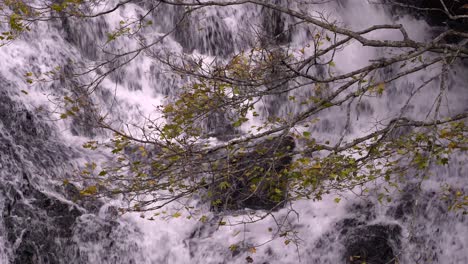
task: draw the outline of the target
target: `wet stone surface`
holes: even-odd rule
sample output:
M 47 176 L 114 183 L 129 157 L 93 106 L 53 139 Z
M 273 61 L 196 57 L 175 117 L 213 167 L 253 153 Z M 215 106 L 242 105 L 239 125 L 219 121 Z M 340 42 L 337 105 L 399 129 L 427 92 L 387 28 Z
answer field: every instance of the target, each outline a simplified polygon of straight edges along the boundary
M 397 263 L 396 259 L 397 251 L 400 246 L 399 236 L 401 235 L 401 228 L 399 225 L 387 224 L 376 224 L 374 225 L 367 225 L 359 226 L 350 230 L 346 231 L 346 237 L 344 241 L 346 249 L 345 258 L 347 259 L 347 263 L 354 264 L 359 264 L 363 263 L 372 264 L 384 264 Z

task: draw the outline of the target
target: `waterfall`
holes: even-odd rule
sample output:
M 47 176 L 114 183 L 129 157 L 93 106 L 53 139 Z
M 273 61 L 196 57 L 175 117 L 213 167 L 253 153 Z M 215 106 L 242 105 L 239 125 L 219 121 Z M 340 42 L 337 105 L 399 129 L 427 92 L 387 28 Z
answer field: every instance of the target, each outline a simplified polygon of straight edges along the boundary
M 341 194 L 339 203 L 334 202 L 337 194 L 327 194 L 321 201 L 301 200 L 281 210 L 257 223 L 219 226 L 220 216 L 206 209 L 208 221 L 201 222 L 186 215 L 176 218 L 158 216 L 149 221 L 150 214 L 128 213 L 118 217 L 119 200 L 79 198 L 78 183 L 64 184 L 65 180 L 73 177 L 85 163 L 108 160 L 108 153 L 83 149 L 82 145 L 89 140 L 100 140 L 109 136 L 109 132 L 93 128 L 92 113 L 85 113 L 63 120 L 55 110 L 60 99 L 80 92 L 67 77 L 67 70 L 83 71 L 90 65 L 97 65 L 112 56 L 100 50 L 122 52 L 162 39 L 102 81 L 91 99 L 100 106 L 99 112 L 110 116 L 114 123 L 140 124 L 145 116 L 157 117 L 155 107 L 169 101 L 187 81 L 150 55 L 165 52 L 203 56 L 212 60 L 222 60 L 252 46 L 253 36 L 264 36 L 263 44 L 285 49 L 303 47 L 314 37 L 309 28 L 298 26 L 281 35 L 276 34 L 296 23 L 291 17 L 251 4 L 206 8 L 192 14 L 166 38 L 160 38 L 170 32 L 183 13 L 183 8 L 159 5 L 148 19 L 152 21 L 135 36 L 108 41 L 109 36 L 120 24 L 143 16 L 148 7 L 144 2 L 131 2 L 109 14 L 95 18 L 68 18 L 39 22 L 31 26 L 31 30 L 0 49 L 0 264 L 91 263 L 95 264 L 214 263 L 314 263 L 362 263 L 349 258 L 359 254 L 367 254 L 371 263 L 390 263 L 395 255 L 401 263 L 468 263 L 468 220 L 461 212 L 447 211 L 448 201 L 441 199 L 442 183 L 449 183 L 468 192 L 468 168 L 466 155 L 454 156 L 447 167 L 433 166 L 430 179 L 410 181 L 391 193 L 393 201 L 379 202 L 378 193 L 371 191 L 358 196 L 350 192 Z M 412 38 L 423 41 L 432 39 L 435 27 L 409 13 L 396 15 L 393 9 L 359 0 L 335 0 L 307 6 L 310 10 L 355 30 L 377 24 L 404 24 Z M 388 119 L 398 113 L 410 92 L 439 69 L 431 67 L 391 83 L 382 97 L 357 101 L 351 107 L 352 125 L 345 134 L 345 140 L 353 139 L 372 129 L 376 120 Z M 368 47 L 354 43 L 337 52 L 334 62 L 336 72 L 349 72 L 393 50 Z M 454 73 L 449 76 L 449 93 L 443 104 L 443 113 L 466 111 L 468 99 L 466 65 L 455 65 Z M 319 122 L 311 130 L 317 140 L 337 142 L 345 129 L 345 105 L 321 112 Z M 269 116 L 283 116 L 303 110 L 284 96 L 267 97 L 257 105 L 262 118 Z M 434 85 L 418 95 L 407 107 L 406 117 L 418 117 L 430 111 L 433 99 L 437 96 L 438 88 Z M 221 112 L 206 125 L 216 136 L 234 133 Z M 63 78 L 31 84 L 26 80 L 30 71 L 36 79 L 55 69 Z M 397 31 L 381 30 L 371 33 L 373 38 L 398 39 Z M 256 211 L 247 211 L 243 214 L 223 216 L 223 221 L 238 223 Z M 300 89 L 288 94 L 298 98 L 311 96 L 311 91 Z M 278 224 L 295 231 L 283 236 L 275 234 Z M 252 117 L 236 134 L 259 121 Z M 278 5 L 293 5 L 287 0 L 271 0 Z M 116 61 L 116 65 L 131 57 L 131 53 Z M 89 81 L 93 76 L 83 76 L 80 80 Z M 384 78 L 393 72 L 380 72 Z M 309 54 L 314 51 L 306 49 L 304 53 Z

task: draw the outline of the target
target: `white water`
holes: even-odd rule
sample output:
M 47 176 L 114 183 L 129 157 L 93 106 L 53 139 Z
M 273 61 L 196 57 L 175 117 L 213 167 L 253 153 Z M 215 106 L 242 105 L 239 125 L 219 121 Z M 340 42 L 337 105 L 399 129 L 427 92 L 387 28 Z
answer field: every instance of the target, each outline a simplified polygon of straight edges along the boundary
M 258 263 L 342 263 L 345 249 L 336 223 L 348 218 L 360 219 L 368 224 L 399 224 L 402 229 L 401 245 L 400 263 L 423 263 L 430 260 L 436 263 L 468 263 L 468 234 L 466 226 L 466 217 L 451 213 L 442 214 L 437 208 L 444 205 L 436 196 L 427 196 L 431 190 L 439 191 L 438 179 L 445 178 L 462 187 L 466 184 L 466 158 L 460 157 L 447 169 L 437 169 L 434 179 L 425 182 L 416 200 L 421 204 L 414 206 L 414 214 L 398 219 L 387 213 L 405 198 L 380 206 L 374 196 L 367 197 L 374 207 L 356 210 L 356 204 L 366 203 L 351 194 L 345 194 L 339 205 L 334 202 L 335 195 L 326 196 L 321 202 L 305 201 L 296 202 L 293 206 L 297 213 L 286 217 L 287 208 L 275 213 L 276 220 L 286 220 L 298 233 L 298 243 L 285 244 L 285 238 L 278 238 L 275 234 L 277 224 L 270 218 L 250 225 L 217 226 L 217 218 L 204 224 L 194 219 L 186 219 L 187 213 L 176 219 L 165 220 L 157 217 L 152 221 L 141 218 L 139 214 L 128 214 L 119 219 L 120 227 L 112 233 L 117 246 L 110 250 L 103 250 L 104 237 L 84 243 L 80 239 L 79 228 L 74 239 L 78 241 L 81 254 L 87 256 L 88 263 L 244 263 L 249 255 Z M 118 26 L 120 20 L 133 19 L 144 12 L 141 7 L 131 4 L 113 13 L 95 20 L 70 22 L 69 32 L 65 33 L 60 21 L 38 23 L 31 32 L 7 46 L 0 47 L 0 76 L 15 86 L 1 87 L 12 99 L 23 102 L 32 112 L 40 106 L 51 109 L 50 94 L 64 95 L 66 89 L 59 83 L 41 83 L 29 86 L 24 77 L 26 72 L 43 73 L 59 65 L 75 62 L 76 67 L 99 61 L 99 47 L 107 41 L 105 34 Z M 164 96 L 175 94 L 183 80 L 167 71 L 163 66 L 143 54 L 101 84 L 100 89 L 116 95 L 116 103 L 104 96 L 96 97 L 114 117 L 138 123 L 142 114 L 155 116 L 154 107 L 164 103 Z M 253 34 L 252 25 L 262 24 L 260 7 L 244 6 L 207 9 L 204 13 L 195 15 L 191 20 L 189 35 L 168 38 L 150 49 L 157 52 L 164 49 L 176 53 L 184 51 L 180 40 L 191 41 L 189 52 L 213 57 L 227 51 L 237 52 L 250 45 L 240 36 Z M 319 11 L 328 14 L 351 28 L 363 28 L 374 24 L 399 23 L 407 25 L 410 36 L 421 40 L 430 38 L 429 26 L 408 16 L 395 21 L 386 10 L 359 0 L 335 1 L 309 8 L 310 12 Z M 395 82 L 381 98 L 369 101 L 369 110 L 358 113 L 353 109 L 351 132 L 346 135 L 347 140 L 357 137 L 373 128 L 375 120 L 390 119 L 396 115 L 411 89 L 440 70 L 435 66 Z M 56 171 L 44 180 L 31 163 L 29 169 L 35 177 L 35 181 L 44 189 L 54 193 L 49 183 L 60 183 L 65 173 L 83 162 L 104 159 L 102 154 L 84 151 L 80 145 L 88 139 L 84 134 L 73 134 L 70 121 L 59 121 L 51 124 L 56 130 L 51 140 L 71 147 L 69 162 L 56 166 Z M 372 48 L 365 48 L 354 42 L 336 55 L 336 72 L 346 72 L 357 68 L 390 51 Z M 345 117 L 340 108 L 323 113 L 313 131 L 317 140 L 337 141 L 342 132 Z M 459 75 L 451 77 L 451 91 L 443 103 L 445 113 L 452 113 L 464 108 L 468 98 L 465 85 L 468 78 Z M 153 25 L 143 30 L 147 44 L 169 30 L 175 10 L 165 7 L 153 15 Z M 416 96 L 406 116 L 419 116 L 428 112 L 437 93 L 437 87 L 432 87 Z M 105 225 L 105 213 L 97 217 L 86 215 L 80 217 L 89 233 L 93 233 L 92 226 Z M 293 32 L 291 47 L 298 50 L 310 41 L 303 28 Z M 126 50 L 136 47 L 136 42 L 124 38 L 106 46 L 105 49 L 122 48 Z M 206 40 L 209 30 L 217 32 L 227 41 L 210 46 Z M 399 39 L 399 32 L 377 31 L 372 38 Z M 256 247 L 256 252 L 242 251 L 234 255 L 228 248 L 235 243 L 242 248 Z M 286 102 L 280 102 L 279 113 L 286 114 L 290 111 L 299 111 Z M 14 246 L 0 234 L 0 247 L 10 251 Z M 12 254 L 0 250 L 0 263 L 12 261 Z M 202 18 L 211 17 L 221 25 L 219 29 L 212 29 L 212 20 Z M 242 216 L 224 218 L 231 223 L 236 223 Z M 297 92 L 296 97 L 307 95 L 307 91 Z M 70 263 L 85 263 L 70 259 Z M 95 233 L 100 234 L 102 230 L 97 227 Z M 104 255 L 111 252 L 114 259 Z M 313 49 L 305 49 L 306 56 Z M 212 218 L 211 212 L 203 212 Z M 58 115 L 49 115 L 50 120 Z M 8 181 L 14 181 L 10 174 Z M 65 34 L 71 34 L 67 40 Z M 21 90 L 27 91 L 27 96 Z

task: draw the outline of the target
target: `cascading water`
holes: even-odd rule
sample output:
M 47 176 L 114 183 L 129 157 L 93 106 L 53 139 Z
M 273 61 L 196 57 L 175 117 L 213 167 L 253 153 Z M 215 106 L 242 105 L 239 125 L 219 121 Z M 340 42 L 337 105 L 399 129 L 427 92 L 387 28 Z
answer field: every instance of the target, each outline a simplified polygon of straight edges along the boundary
M 79 165 L 94 160 L 106 160 L 105 154 L 84 151 L 80 146 L 91 138 L 105 136 L 106 132 L 93 130 L 86 115 L 69 120 L 52 122 L 53 97 L 67 95 L 67 80 L 41 83 L 30 88 L 24 78 L 26 72 L 44 73 L 59 65 L 79 69 L 91 63 L 98 63 L 107 57 L 98 48 L 125 49 L 136 47 L 137 39 L 125 39 L 107 43 L 107 35 L 122 21 L 128 21 L 144 14 L 144 7 L 137 4 L 127 4 L 113 13 L 94 19 L 77 19 L 65 18 L 60 21 L 40 22 L 27 34 L 0 49 L 0 241 L 0 263 L 245 263 L 252 260 L 256 263 L 355 263 L 352 256 L 366 254 L 370 263 L 390 263 L 395 255 L 401 263 L 468 263 L 468 240 L 466 216 L 456 212 L 447 212 L 445 201 L 438 196 L 441 180 L 466 189 L 467 177 L 466 156 L 453 158 L 449 167 L 434 169 L 430 180 L 412 182 L 393 194 L 394 200 L 380 205 L 375 195 L 370 194 L 364 198 L 346 194 L 338 205 L 331 194 L 319 202 L 301 201 L 293 203 L 295 215 L 289 210 L 280 210 L 275 216 L 253 224 L 218 226 L 216 216 L 205 223 L 183 218 L 147 220 L 130 213 L 118 218 L 113 206 L 117 201 L 77 200 L 78 190 L 71 185 L 63 185 L 62 181 L 77 171 Z M 150 48 L 151 52 L 167 51 L 193 53 L 222 58 L 251 46 L 251 36 L 258 33 L 262 24 L 263 35 L 275 35 L 295 22 L 286 16 L 248 4 L 238 6 L 210 8 L 194 14 L 171 35 Z M 174 95 L 183 83 L 179 76 L 166 70 L 161 64 L 142 54 L 126 66 L 112 73 L 101 84 L 94 97 L 115 120 L 141 120 L 142 116 L 148 115 L 169 96 Z M 412 37 L 423 40 L 430 38 L 431 29 L 424 21 L 415 19 L 408 15 L 396 18 L 385 8 L 358 0 L 340 0 L 313 5 L 316 10 L 335 18 L 351 28 L 361 28 L 375 24 L 400 23 L 406 25 Z M 380 99 L 356 103 L 352 108 L 353 125 L 346 134 L 346 138 L 352 138 L 372 128 L 374 120 L 384 119 L 400 109 L 406 97 L 434 68 L 396 81 Z M 349 71 L 381 56 L 382 50 L 363 47 L 355 43 L 338 52 L 335 61 L 337 71 Z M 161 5 L 153 14 L 153 25 L 143 28 L 144 41 L 158 38 L 169 32 L 182 13 L 180 9 Z M 317 139 L 337 141 L 342 133 L 346 117 L 338 109 L 324 112 L 313 132 Z M 450 75 L 450 103 L 444 111 L 464 110 L 468 97 L 466 89 L 467 76 Z M 283 98 L 267 98 L 259 108 L 263 115 L 283 115 L 301 110 Z M 311 40 L 310 31 L 298 29 L 290 31 L 266 44 L 299 47 Z M 437 96 L 435 90 L 422 93 L 409 105 L 408 115 L 426 114 L 431 106 L 425 103 Z M 278 222 L 297 231 L 298 245 L 288 244 L 281 238 L 270 241 Z M 210 125 L 216 135 L 233 133 L 232 128 L 219 126 L 226 123 L 220 114 Z M 377 31 L 374 37 L 399 38 L 388 31 Z M 245 216 L 233 216 L 226 219 L 233 222 Z M 295 97 L 306 95 L 308 91 L 296 91 Z M 228 250 L 232 244 L 241 245 L 238 250 Z M 256 252 L 247 249 L 255 246 Z M 287 1 L 275 1 L 286 5 Z

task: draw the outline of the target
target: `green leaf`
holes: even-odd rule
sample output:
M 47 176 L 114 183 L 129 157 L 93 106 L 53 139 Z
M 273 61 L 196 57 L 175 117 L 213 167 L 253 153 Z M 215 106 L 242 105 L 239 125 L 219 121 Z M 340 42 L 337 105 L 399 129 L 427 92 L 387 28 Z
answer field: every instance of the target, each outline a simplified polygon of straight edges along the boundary
M 226 189 L 230 187 L 230 184 L 228 182 L 224 181 L 220 183 L 219 186 L 221 190 L 222 190 Z
M 376 88 L 376 92 L 380 95 L 382 94 L 385 88 L 385 83 L 381 82 L 383 83 L 379 83 Z
M 179 212 L 177 212 L 173 214 L 172 217 L 177 218 L 181 216 L 182 214 Z
M 205 223 L 208 221 L 208 217 L 205 215 L 201 216 L 201 218 L 199 220 L 200 222 Z
M 323 105 L 325 107 L 331 107 L 335 105 L 331 102 L 324 102 Z
M 229 250 L 232 251 L 236 251 L 238 249 L 238 245 L 237 244 L 233 244 L 229 246 Z
M 56 4 L 52 4 L 51 9 L 58 12 L 61 12 L 64 8 L 62 5 L 58 4 L 54 3 Z
M 80 192 L 81 195 L 88 196 L 93 195 L 97 193 L 97 186 L 93 186 L 95 185 L 91 186 L 90 186 Z
M 243 123 L 242 119 L 239 119 L 237 120 L 233 123 L 232 124 L 233 127 L 240 127 L 242 124 Z
M 397 153 L 401 155 L 405 154 L 407 152 L 403 149 L 397 149 Z

